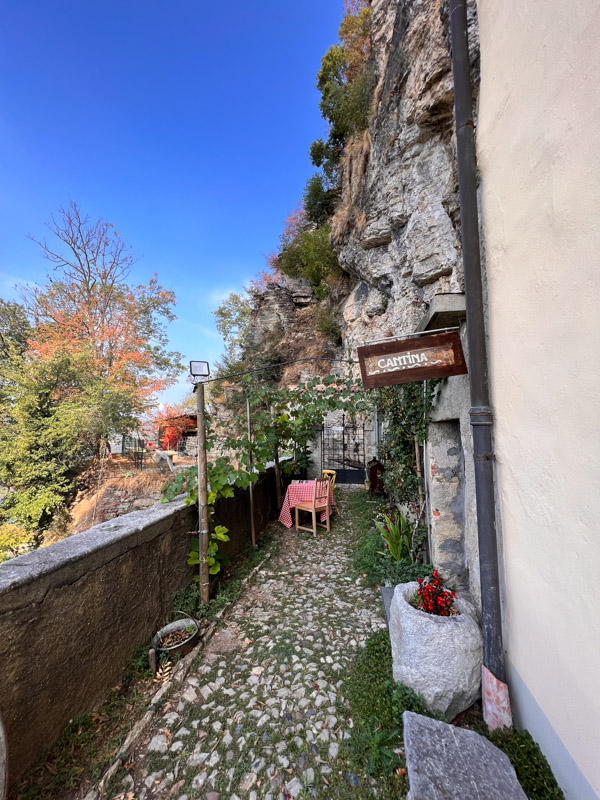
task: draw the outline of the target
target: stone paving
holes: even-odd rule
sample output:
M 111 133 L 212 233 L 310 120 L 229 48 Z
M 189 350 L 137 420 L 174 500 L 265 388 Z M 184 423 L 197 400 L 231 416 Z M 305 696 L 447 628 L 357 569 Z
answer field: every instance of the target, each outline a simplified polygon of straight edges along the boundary
M 281 525 L 279 554 L 271 558 L 257 574 L 185 680 L 170 697 L 132 759 L 131 771 L 109 797 L 129 797 L 136 800 L 167 798 L 175 800 L 285 800 L 293 798 L 344 798 L 376 793 L 376 786 L 365 786 L 366 779 L 351 772 L 344 761 L 343 742 L 349 738 L 352 726 L 343 692 L 343 679 L 349 663 L 368 635 L 385 625 L 380 599 L 373 589 L 364 589 L 351 571 L 348 522 L 344 517 L 343 489 L 335 492 L 341 498 L 342 518 L 336 516 L 331 533 L 321 532 L 316 540 L 310 533 L 283 530 Z

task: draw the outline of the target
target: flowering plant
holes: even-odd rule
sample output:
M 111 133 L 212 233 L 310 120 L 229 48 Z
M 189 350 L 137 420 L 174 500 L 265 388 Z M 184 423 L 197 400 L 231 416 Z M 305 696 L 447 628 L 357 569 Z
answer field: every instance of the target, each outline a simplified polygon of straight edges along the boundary
M 425 578 L 418 578 L 419 587 L 413 599 L 413 605 L 428 613 L 441 616 L 450 616 L 452 611 L 456 594 L 452 591 L 444 588 L 444 580 L 440 575 L 438 570 L 434 570 L 431 577 Z

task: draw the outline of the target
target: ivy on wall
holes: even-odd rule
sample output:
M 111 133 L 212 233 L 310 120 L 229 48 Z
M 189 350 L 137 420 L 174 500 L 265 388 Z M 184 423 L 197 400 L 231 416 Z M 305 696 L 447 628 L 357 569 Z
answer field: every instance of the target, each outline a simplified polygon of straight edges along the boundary
M 412 383 L 378 389 L 376 402 L 379 413 L 385 416 L 386 425 L 380 447 L 380 459 L 387 469 L 383 477 L 385 489 L 391 501 L 399 505 L 407 505 L 413 508 L 419 508 L 419 502 L 423 489 L 423 483 L 417 463 L 417 448 L 423 445 L 426 440 L 429 417 L 443 379 Z

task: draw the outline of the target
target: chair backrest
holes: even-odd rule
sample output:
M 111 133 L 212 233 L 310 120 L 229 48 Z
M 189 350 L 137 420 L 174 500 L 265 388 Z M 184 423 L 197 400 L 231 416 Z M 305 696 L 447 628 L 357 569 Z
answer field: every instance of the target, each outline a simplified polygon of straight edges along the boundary
M 327 499 L 329 497 L 330 487 L 330 483 L 328 478 L 324 478 L 315 480 L 314 491 L 314 495 L 313 497 L 314 501 Z
M 328 477 L 330 481 L 330 486 L 332 493 L 335 487 L 336 475 L 336 471 L 334 470 L 322 469 L 322 475 Z

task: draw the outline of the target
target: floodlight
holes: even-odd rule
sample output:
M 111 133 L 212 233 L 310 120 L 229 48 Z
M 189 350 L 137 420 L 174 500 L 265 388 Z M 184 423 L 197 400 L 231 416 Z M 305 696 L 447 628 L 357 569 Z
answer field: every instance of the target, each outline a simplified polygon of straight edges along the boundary
M 210 374 L 209 363 L 205 361 L 190 361 L 190 373 L 192 377 L 197 378 L 208 378 Z

